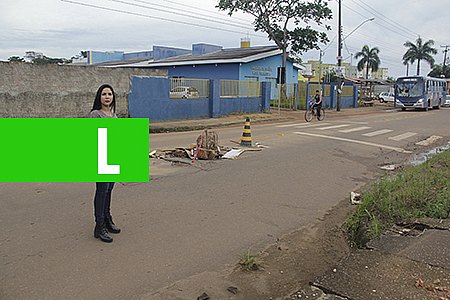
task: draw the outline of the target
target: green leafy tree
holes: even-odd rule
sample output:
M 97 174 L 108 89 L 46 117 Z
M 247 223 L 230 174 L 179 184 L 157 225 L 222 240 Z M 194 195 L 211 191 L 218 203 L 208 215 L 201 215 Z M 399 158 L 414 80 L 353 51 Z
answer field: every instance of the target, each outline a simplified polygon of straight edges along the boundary
M 12 56 L 8 58 L 8 61 L 13 62 L 23 62 L 25 61 L 24 58 L 17 56 Z
M 378 55 L 380 51 L 377 47 L 370 49 L 368 45 L 364 45 L 361 51 L 357 52 L 355 55 L 355 59 L 361 58 L 358 63 L 357 66 L 358 71 L 362 71 L 365 67 L 366 71 L 366 79 L 368 79 L 369 71 L 370 68 L 372 72 L 376 72 L 379 68 L 380 63 L 381 63 L 380 59 Z
M 324 21 L 332 18 L 332 12 L 325 1 L 319 0 L 305 2 L 296 0 L 219 0 L 216 7 L 220 10 L 227 11 L 230 16 L 235 12 L 240 11 L 251 15 L 255 18 L 253 23 L 256 31 L 261 31 L 266 33 L 269 39 L 273 41 L 283 52 L 282 66 L 285 73 L 286 62 L 289 50 L 300 55 L 304 51 L 315 49 L 319 49 L 319 43 L 325 43 L 329 41 L 326 33 L 311 28 L 308 24 L 313 23 L 318 25 L 322 25 Z M 331 29 L 331 26 L 326 26 L 327 31 Z M 301 27 L 302 23 L 305 27 Z
M 35 64 L 64 64 L 71 63 L 72 61 L 71 59 L 59 58 L 52 58 L 45 56 L 41 57 L 39 57 L 32 59 L 32 63 Z
M 430 64 L 430 66 L 433 66 L 435 61 L 432 55 L 437 54 L 437 49 L 433 48 L 434 42 L 433 40 L 429 40 L 424 43 L 421 37 L 418 37 L 415 44 L 408 41 L 404 43 L 404 46 L 408 48 L 407 52 L 403 56 L 403 62 L 408 61 L 412 63 L 417 62 L 417 75 L 420 75 L 420 64 L 421 60 L 424 60 Z
M 403 65 L 407 66 L 406 67 L 406 76 L 409 76 L 409 68 L 410 64 L 411 64 L 414 62 L 407 59 L 403 58 Z
M 434 65 L 433 68 L 428 75 L 428 76 L 432 77 L 441 78 L 441 77 L 450 78 L 450 66 L 446 65 L 445 66 L 441 65 Z

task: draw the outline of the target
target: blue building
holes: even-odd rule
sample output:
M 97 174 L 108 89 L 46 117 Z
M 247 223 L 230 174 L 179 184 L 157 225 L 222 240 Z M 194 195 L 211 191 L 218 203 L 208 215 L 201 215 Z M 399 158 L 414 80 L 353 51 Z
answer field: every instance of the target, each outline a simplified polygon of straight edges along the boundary
M 121 64 L 121 67 L 139 67 L 161 69 L 167 69 L 169 78 L 190 78 L 213 79 L 244 80 L 251 80 L 263 82 L 270 82 L 274 85 L 277 80 L 278 68 L 282 67 L 282 51 L 276 46 L 265 46 L 233 48 L 224 49 L 220 46 L 205 44 L 194 44 L 190 53 L 159 59 L 155 59 L 144 62 L 125 64 Z M 286 69 L 286 83 L 293 84 L 298 82 L 298 69 L 292 61 L 288 59 Z

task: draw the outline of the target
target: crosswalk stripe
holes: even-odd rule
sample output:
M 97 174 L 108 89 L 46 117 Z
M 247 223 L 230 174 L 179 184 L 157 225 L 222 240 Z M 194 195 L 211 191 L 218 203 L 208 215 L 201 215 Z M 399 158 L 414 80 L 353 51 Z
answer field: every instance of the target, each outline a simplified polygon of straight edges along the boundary
M 338 132 L 347 133 L 359 131 L 366 130 L 366 129 L 370 129 L 372 127 L 362 126 L 360 127 L 353 128 L 349 129 L 341 130 Z
M 316 127 L 321 126 L 328 125 L 331 123 L 316 123 L 314 124 L 309 123 L 305 124 L 294 127 L 295 128 L 299 129 L 304 128 Z
M 295 126 L 303 125 L 306 123 L 296 123 L 292 124 L 288 124 L 275 126 L 278 128 L 292 127 Z
M 398 141 L 409 138 L 410 137 L 414 136 L 418 133 L 410 132 L 406 132 L 406 133 L 398 135 L 393 137 L 389 137 L 388 139 L 396 141 Z
M 379 135 L 388 133 L 393 131 L 394 130 L 387 129 L 383 129 L 381 130 L 380 130 L 368 133 L 362 134 L 364 136 L 371 137 Z
M 369 146 L 376 147 L 384 149 L 393 150 L 402 153 L 411 153 L 411 152 L 401 148 L 392 146 L 373 143 L 368 142 L 364 141 L 350 139 L 333 136 L 331 136 L 316 134 L 304 132 L 294 132 L 294 134 L 302 135 L 307 136 L 313 137 L 324 138 L 334 140 L 359 144 Z
M 320 130 L 334 129 L 338 128 L 347 127 L 351 125 L 349 124 L 343 124 L 341 125 L 336 125 L 330 126 L 319 128 L 317 129 Z

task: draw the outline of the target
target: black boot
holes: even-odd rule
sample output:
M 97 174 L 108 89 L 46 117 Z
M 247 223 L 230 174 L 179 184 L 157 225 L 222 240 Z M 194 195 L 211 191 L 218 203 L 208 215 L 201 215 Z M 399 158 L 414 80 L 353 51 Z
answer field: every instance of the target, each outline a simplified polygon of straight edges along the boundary
M 97 238 L 98 238 L 104 242 L 111 243 L 113 240 L 111 236 L 109 234 L 106 229 L 105 224 L 96 224 L 94 231 L 94 237 Z
M 117 227 L 114 223 L 112 219 L 112 216 L 105 216 L 105 226 L 108 231 L 108 232 L 116 234 L 121 232 L 121 229 Z

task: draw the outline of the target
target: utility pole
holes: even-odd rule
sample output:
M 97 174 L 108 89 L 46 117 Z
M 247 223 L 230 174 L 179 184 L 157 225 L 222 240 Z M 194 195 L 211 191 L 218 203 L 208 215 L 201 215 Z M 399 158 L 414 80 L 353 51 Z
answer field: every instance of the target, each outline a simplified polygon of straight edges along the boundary
M 447 56 L 448 49 L 450 46 L 450 45 L 441 45 L 441 48 L 445 48 L 444 52 L 443 50 L 444 54 L 443 68 L 445 68 L 446 64 Z
M 322 76 L 322 57 L 324 52 L 320 49 L 319 52 L 320 50 L 319 66 L 319 80 L 320 90 L 322 90 L 321 80 Z
M 341 88 L 342 82 L 342 71 L 341 67 L 342 63 L 342 35 L 341 14 L 341 4 L 342 0 L 338 0 L 338 53 L 337 58 L 338 66 L 337 71 L 338 69 L 338 79 L 336 93 L 337 91 L 336 111 L 340 111 L 342 87 Z

